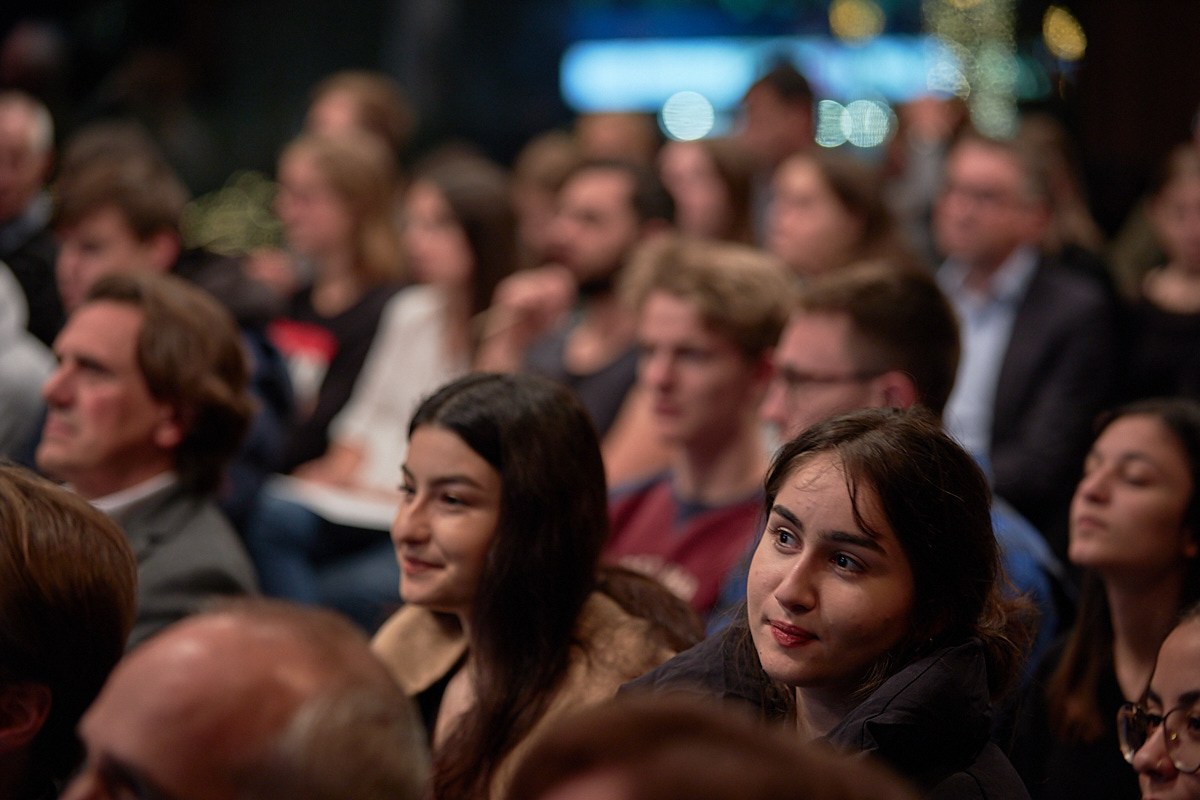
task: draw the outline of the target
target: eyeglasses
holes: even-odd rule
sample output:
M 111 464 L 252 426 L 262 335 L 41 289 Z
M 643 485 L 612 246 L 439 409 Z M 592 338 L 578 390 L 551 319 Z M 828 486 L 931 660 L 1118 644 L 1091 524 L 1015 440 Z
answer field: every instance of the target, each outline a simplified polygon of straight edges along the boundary
M 1149 711 L 1138 704 L 1126 703 L 1117 712 L 1117 730 L 1120 747 L 1125 760 L 1132 764 L 1135 755 L 1153 735 L 1159 727 L 1163 728 L 1165 748 L 1175 768 L 1184 773 L 1194 773 L 1200 770 L 1200 702 L 1185 706 L 1178 706 L 1161 715 Z
M 779 367 L 774 377 L 783 387 L 786 392 L 790 394 L 802 391 L 814 386 L 831 385 L 853 383 L 860 383 L 872 380 L 882 375 L 885 371 L 863 371 L 840 374 L 817 374 L 804 372 L 786 367 Z

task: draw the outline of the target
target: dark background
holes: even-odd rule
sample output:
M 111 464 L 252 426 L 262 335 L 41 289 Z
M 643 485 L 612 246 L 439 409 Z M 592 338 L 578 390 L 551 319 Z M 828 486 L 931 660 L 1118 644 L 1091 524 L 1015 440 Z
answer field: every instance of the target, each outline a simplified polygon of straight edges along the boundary
M 65 41 L 65 63 L 58 73 L 36 79 L 64 135 L 90 119 L 130 112 L 149 123 L 195 192 L 213 189 L 238 167 L 271 172 L 278 149 L 298 128 L 309 88 L 324 75 L 346 66 L 382 69 L 398 77 L 410 93 L 422 120 L 417 149 L 455 137 L 473 141 L 504 162 L 534 133 L 571 121 L 558 90 L 558 63 L 566 44 L 577 39 L 615 36 L 828 33 L 827 3 L 822 0 L 665 0 L 634 2 L 592 0 L 183 0 L 13 0 L 0 5 L 0 36 L 6 36 L 21 20 L 36 19 L 55 25 Z M 1096 218 L 1111 233 L 1144 187 L 1148 174 L 1171 146 L 1187 138 L 1200 100 L 1200 3 L 1195 0 L 1076 0 L 1062 3 L 1079 19 L 1089 39 L 1085 61 L 1059 77 L 1053 93 L 1037 104 L 1058 114 L 1076 137 Z M 1034 51 L 1048 0 L 1017 0 L 1017 42 Z M 888 32 L 913 33 L 922 25 L 919 0 L 877 0 L 888 14 Z M 0 84 L 31 80 L 0 63 Z

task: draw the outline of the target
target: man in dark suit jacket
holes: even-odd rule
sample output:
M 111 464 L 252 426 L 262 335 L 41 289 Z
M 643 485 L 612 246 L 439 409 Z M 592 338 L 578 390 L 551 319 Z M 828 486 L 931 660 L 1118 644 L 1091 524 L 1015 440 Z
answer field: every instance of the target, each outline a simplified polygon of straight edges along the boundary
M 934 235 L 946 261 L 937 276 L 960 318 L 964 347 L 954 391 L 946 408 L 947 426 L 967 448 L 990 464 L 996 491 L 1011 502 L 1061 550 L 1065 550 L 1066 509 L 1085 455 L 1094 416 L 1111 402 L 1117 370 L 1116 317 L 1110 295 L 1095 277 L 1050 263 L 1037 248 L 1049 214 L 1046 185 L 1034 156 L 1014 144 L 970 135 L 955 145 L 948 158 L 945 183 L 934 213 Z
M 214 492 L 249 423 L 253 404 L 247 391 L 247 365 L 233 319 L 205 292 L 176 277 L 144 274 L 106 276 L 94 285 L 53 344 L 59 364 L 42 388 L 49 409 L 36 455 L 37 465 L 121 523 L 138 558 L 139 602 L 131 646 L 173 621 L 191 613 L 212 595 L 244 594 L 255 590 L 254 570 L 235 533 L 213 505 Z

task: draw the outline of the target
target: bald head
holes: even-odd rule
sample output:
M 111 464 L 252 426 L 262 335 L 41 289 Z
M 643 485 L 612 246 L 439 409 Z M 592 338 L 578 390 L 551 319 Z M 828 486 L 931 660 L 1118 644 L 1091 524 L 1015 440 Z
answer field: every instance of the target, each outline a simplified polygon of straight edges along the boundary
M 335 615 L 258 601 L 194 617 L 171 627 L 130 654 L 120 663 L 79 726 L 87 751 L 87 765 L 65 796 L 71 800 L 103 796 L 124 784 L 143 783 L 173 798 L 364 797 L 417 797 L 424 780 L 427 758 L 419 725 L 410 704 L 371 653 L 364 636 Z M 372 764 L 365 758 L 309 758 L 330 749 L 373 753 Z

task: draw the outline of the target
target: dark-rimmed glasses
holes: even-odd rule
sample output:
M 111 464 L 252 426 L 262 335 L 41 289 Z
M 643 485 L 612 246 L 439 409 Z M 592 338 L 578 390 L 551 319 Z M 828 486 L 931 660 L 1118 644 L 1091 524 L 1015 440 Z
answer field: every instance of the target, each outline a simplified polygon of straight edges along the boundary
M 1117 728 L 1119 744 L 1125 760 L 1132 764 L 1135 755 L 1153 735 L 1162 726 L 1166 751 L 1175 767 L 1182 773 L 1194 773 L 1200 770 L 1200 702 L 1177 706 L 1162 714 L 1151 712 L 1139 704 L 1127 703 L 1120 708 L 1117 715 Z

